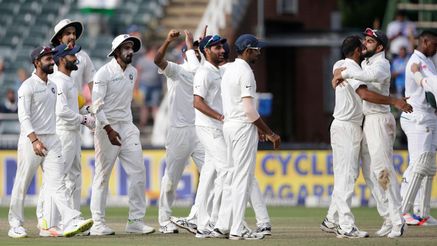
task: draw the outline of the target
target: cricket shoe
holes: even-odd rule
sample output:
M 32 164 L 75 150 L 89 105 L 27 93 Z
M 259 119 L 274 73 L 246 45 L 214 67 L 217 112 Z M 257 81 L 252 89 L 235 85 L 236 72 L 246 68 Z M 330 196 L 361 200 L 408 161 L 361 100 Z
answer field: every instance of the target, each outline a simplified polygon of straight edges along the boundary
M 127 233 L 144 234 L 149 234 L 154 232 L 155 230 L 155 229 L 145 224 L 142 219 L 136 219 L 130 220 L 130 218 L 127 222 L 125 229 L 125 230 Z
M 379 237 L 384 237 L 386 236 L 392 231 L 393 227 L 393 226 L 391 222 L 387 220 L 385 220 L 381 228 L 377 231 L 374 233 Z
M 405 221 L 407 224 L 408 225 L 416 226 L 420 224 L 419 223 L 423 219 L 418 216 L 414 214 L 406 213 L 402 215 L 404 216 L 403 217 Z
M 406 223 L 403 223 L 399 225 L 394 225 L 392 231 L 386 236 L 389 238 L 395 238 L 400 237 L 404 235 L 408 227 Z
M 339 226 L 336 231 L 337 237 L 338 238 L 364 238 L 369 237 L 369 235 L 368 233 L 364 231 L 360 231 L 357 227 L 352 227 L 352 230 L 349 232 L 342 230 Z
M 428 226 L 437 226 L 437 220 L 431 216 L 429 216 L 427 217 L 422 219 L 419 223 L 419 225 Z
M 69 223 L 64 229 L 63 235 L 66 237 L 71 237 L 79 233 L 81 233 L 86 231 L 90 229 L 93 225 L 93 220 L 91 219 L 75 219 Z
M 330 233 L 336 233 L 336 230 L 338 225 L 335 223 L 328 220 L 328 218 L 325 218 L 320 225 L 320 229 L 325 232 Z
M 217 228 L 214 228 L 212 232 L 211 233 L 211 237 L 214 238 L 219 238 L 223 239 L 225 238 L 229 238 L 229 233 L 226 233 Z
M 168 222 L 166 225 L 162 226 L 161 225 L 159 231 L 164 234 L 174 234 L 179 233 L 177 226 L 171 222 Z
M 191 222 L 185 218 L 181 217 L 172 217 L 174 216 L 170 217 L 170 221 L 177 226 L 181 228 L 185 229 L 190 232 L 194 234 L 198 233 L 197 232 L 197 225 Z
M 196 238 L 201 238 L 199 239 L 208 238 L 212 238 L 212 232 L 208 230 L 201 230 L 203 231 L 197 230 L 197 231 L 195 235 Z
M 269 223 L 263 223 L 259 225 L 255 231 L 255 233 L 260 234 L 267 236 L 271 236 L 272 234 L 271 229 L 272 231 L 271 226 L 271 224 Z
M 27 237 L 27 234 L 25 228 L 21 226 L 17 226 L 19 227 L 11 227 L 9 231 L 8 232 L 8 236 L 12 238 L 23 238 Z
M 63 231 L 59 228 L 55 226 L 47 229 L 40 229 L 39 236 L 44 237 L 63 237 Z
M 246 231 L 241 234 L 243 235 L 229 235 L 229 239 L 232 240 L 259 240 L 264 239 L 265 236 L 262 234 L 255 233 L 253 232 Z
M 93 225 L 90 230 L 90 235 L 93 236 L 99 236 L 114 235 L 115 233 L 112 229 L 103 222 L 100 222 Z

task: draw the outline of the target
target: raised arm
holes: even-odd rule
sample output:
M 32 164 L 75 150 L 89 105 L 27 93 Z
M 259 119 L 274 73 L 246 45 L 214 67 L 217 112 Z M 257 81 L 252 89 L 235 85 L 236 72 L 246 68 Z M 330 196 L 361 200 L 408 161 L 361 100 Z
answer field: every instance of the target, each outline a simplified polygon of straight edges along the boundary
M 168 63 L 165 57 L 166 52 L 170 43 L 177 39 L 180 35 L 180 32 L 176 30 L 172 29 L 173 30 L 170 30 L 165 41 L 164 42 L 160 47 L 158 50 L 156 55 L 154 59 L 154 63 L 162 70 L 163 70 L 167 67 Z

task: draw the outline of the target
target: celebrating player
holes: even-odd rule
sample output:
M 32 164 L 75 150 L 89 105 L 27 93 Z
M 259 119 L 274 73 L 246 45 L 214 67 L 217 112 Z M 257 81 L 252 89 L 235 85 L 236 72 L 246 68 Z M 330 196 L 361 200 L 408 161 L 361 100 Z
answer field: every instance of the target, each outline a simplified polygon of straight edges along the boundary
M 145 191 L 145 182 L 146 176 L 139 130 L 132 122 L 131 104 L 133 93 L 134 84 L 137 74 L 136 69 L 131 65 L 133 53 L 139 51 L 142 42 L 136 37 L 125 34 L 121 34 L 112 41 L 112 49 L 108 56 L 114 58 L 98 70 L 95 76 L 92 97 L 94 102 L 102 100 L 104 104 L 101 111 L 96 115 L 97 121 L 95 139 L 96 160 L 90 208 L 95 223 L 90 231 L 90 235 L 111 235 L 116 233 L 105 224 L 105 212 L 109 178 L 117 157 L 119 158 L 128 176 L 129 182 L 129 215 L 125 230 L 129 233 L 149 234 L 154 232 L 153 228 L 144 224 L 143 220 L 146 208 Z

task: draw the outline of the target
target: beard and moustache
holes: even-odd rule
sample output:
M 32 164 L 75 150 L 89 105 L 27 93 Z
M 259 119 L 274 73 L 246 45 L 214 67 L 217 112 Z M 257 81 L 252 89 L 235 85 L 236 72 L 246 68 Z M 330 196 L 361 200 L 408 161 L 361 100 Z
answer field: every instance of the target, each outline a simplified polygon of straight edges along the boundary
M 122 53 L 120 57 L 121 60 L 126 64 L 130 64 L 132 61 L 133 54 L 132 53 L 126 54 L 127 53 Z
M 44 73 L 48 74 L 52 74 L 54 71 L 53 66 L 55 65 L 51 64 L 45 64 L 47 65 L 42 65 L 41 69 Z
M 77 61 L 68 61 L 68 59 L 65 66 L 67 70 L 73 71 L 78 70 Z

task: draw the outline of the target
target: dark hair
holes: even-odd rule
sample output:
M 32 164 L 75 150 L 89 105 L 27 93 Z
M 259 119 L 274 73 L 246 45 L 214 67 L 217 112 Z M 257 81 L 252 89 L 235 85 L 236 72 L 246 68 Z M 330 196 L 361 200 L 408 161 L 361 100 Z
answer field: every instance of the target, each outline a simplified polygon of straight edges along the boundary
M 424 30 L 419 34 L 419 38 L 428 37 L 437 37 L 437 32 L 436 32 L 432 30 Z
M 342 44 L 341 49 L 342 53 L 344 57 L 349 57 L 352 55 L 356 48 L 361 47 L 362 43 L 360 37 L 356 35 L 352 35 L 345 38 Z

